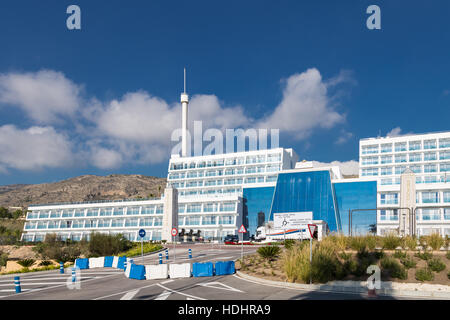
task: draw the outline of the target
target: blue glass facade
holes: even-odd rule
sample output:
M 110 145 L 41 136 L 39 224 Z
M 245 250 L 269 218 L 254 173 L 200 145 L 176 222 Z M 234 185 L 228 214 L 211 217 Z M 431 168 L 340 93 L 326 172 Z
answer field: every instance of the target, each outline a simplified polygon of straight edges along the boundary
M 349 233 L 349 210 L 356 209 L 375 209 L 377 206 L 377 181 L 367 181 L 365 182 L 354 182 L 336 183 L 333 185 L 335 190 L 337 206 L 341 217 L 342 231 L 345 235 Z M 366 211 L 354 212 L 352 215 L 352 226 L 353 234 L 367 234 L 370 230 L 370 225 L 375 224 L 376 226 L 376 210 L 372 211 Z
M 335 206 L 335 198 L 334 191 L 332 187 L 330 174 L 328 170 L 325 171 L 299 172 L 293 173 L 279 173 L 273 201 L 271 213 L 300 212 L 313 211 L 313 220 L 323 220 L 327 222 L 330 231 L 340 231 L 341 227 L 339 213 Z
M 269 217 L 273 196 L 274 191 L 275 187 L 261 187 L 257 188 L 243 188 L 243 223 L 247 230 L 247 233 L 243 235 L 245 239 L 248 239 L 251 235 L 255 235 L 257 227 L 264 224 L 265 222 L 269 221 Z

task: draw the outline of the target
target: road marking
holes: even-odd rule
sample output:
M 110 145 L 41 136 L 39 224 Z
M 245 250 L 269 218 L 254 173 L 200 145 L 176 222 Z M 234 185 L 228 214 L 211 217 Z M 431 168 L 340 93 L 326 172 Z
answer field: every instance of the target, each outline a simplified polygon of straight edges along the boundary
M 65 277 L 58 277 L 40 278 L 21 278 L 21 280 L 20 280 L 22 284 L 25 283 L 33 281 L 52 280 L 62 280 L 66 281 L 66 280 L 67 276 L 71 276 L 69 275 L 68 275 Z M 13 282 L 14 280 L 12 279 L 10 280 L 1 280 L 0 282 Z M 82 280 L 84 279 L 88 279 L 97 278 L 99 277 L 83 277 Z M 0 286 L 3 286 L 3 284 L 0 284 Z M 50 283 L 49 281 L 48 283 Z
M 124 291 L 116 293 L 114 293 L 109 295 L 96 298 L 92 299 L 93 300 L 98 300 L 107 298 L 121 294 L 123 294 L 134 290 L 136 289 L 132 289 L 130 290 Z M 144 288 L 148 288 L 149 287 L 157 285 L 155 283 L 150 285 L 149 285 L 137 288 L 140 290 Z
M 166 300 L 172 293 L 172 292 L 165 290 L 163 291 L 165 292 L 163 292 L 154 299 L 155 300 Z
M 203 286 L 206 287 L 218 289 L 244 293 L 242 290 L 237 289 L 225 284 L 218 282 L 205 282 L 203 283 L 198 283 L 197 285 Z
M 202 298 L 191 295 L 174 290 L 161 285 L 162 284 L 158 284 L 156 285 L 164 289 L 173 293 L 175 293 L 191 298 L 201 300 L 208 300 L 203 298 Z
M 160 283 L 163 284 L 169 283 L 174 281 L 173 278 L 172 280 L 168 280 L 163 282 Z
M 42 288 L 32 289 L 26 289 L 27 292 L 23 292 L 19 294 L 22 295 L 39 291 L 47 290 L 57 288 L 63 286 L 63 285 L 57 285 L 55 286 Z M 113 276 L 111 275 L 107 276 L 95 278 L 92 278 L 84 281 L 87 282 L 98 279 L 103 279 Z M 63 284 L 65 285 L 67 284 Z M 8 295 L 7 297 L 9 297 Z
M 136 289 L 138 290 L 131 291 L 125 294 L 120 300 L 131 300 L 140 290 L 141 289 Z
M 57 284 L 65 284 L 66 282 L 67 281 L 59 282 L 48 282 L 32 283 L 28 283 L 21 281 L 21 286 L 32 286 L 36 285 Z M 13 284 L 0 284 L 0 286 L 13 286 Z
M 0 291 L 1 292 L 15 292 L 15 289 L 3 289 L 1 290 Z M 20 291 L 24 292 L 22 291 L 28 291 L 32 289 L 23 289 Z M 7 297 L 5 296 L 1 296 L 0 298 Z

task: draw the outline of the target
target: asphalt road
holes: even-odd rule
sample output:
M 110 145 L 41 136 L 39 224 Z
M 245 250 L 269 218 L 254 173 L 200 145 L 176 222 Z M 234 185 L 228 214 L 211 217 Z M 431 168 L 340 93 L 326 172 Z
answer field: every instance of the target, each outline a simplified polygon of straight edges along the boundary
M 134 299 L 143 300 L 290 300 L 312 299 L 319 300 L 369 299 L 366 295 L 335 293 L 299 290 L 260 284 L 241 278 L 236 275 L 155 280 L 137 280 L 126 278 L 123 271 L 111 268 L 98 268 L 94 269 L 81 270 L 80 289 L 69 289 L 66 283 L 71 283 L 70 269 L 63 275 L 57 270 L 36 273 L 20 274 L 22 293 L 16 294 L 14 287 L 14 275 L 0 276 L 0 300 L 130 300 Z M 241 246 L 222 246 L 207 244 L 197 244 L 195 245 L 177 245 L 175 263 L 190 262 L 201 262 L 227 260 L 235 260 L 241 257 Z M 132 258 L 136 264 L 158 264 L 158 253 L 145 256 L 143 260 L 139 257 Z M 163 251 L 163 263 L 173 263 L 175 258 L 173 246 L 169 245 L 169 260 L 165 259 L 165 254 Z M 244 246 L 244 254 L 250 254 L 255 252 L 258 248 Z M 188 248 L 192 248 L 193 259 L 188 259 Z M 393 299 L 388 297 L 379 297 L 376 299 Z

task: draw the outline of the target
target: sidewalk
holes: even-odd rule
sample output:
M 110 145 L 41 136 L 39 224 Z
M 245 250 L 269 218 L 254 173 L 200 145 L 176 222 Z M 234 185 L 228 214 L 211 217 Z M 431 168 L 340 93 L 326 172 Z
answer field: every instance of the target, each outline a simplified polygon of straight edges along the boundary
M 345 293 L 366 294 L 368 293 L 367 282 L 363 281 L 334 281 L 323 284 L 303 284 L 275 281 L 274 281 L 248 275 L 239 271 L 236 271 L 237 276 L 252 281 L 263 284 L 286 288 L 297 289 L 308 291 L 336 292 Z M 381 289 L 376 290 L 377 295 L 397 297 L 428 298 L 450 300 L 450 286 L 414 283 L 381 282 Z

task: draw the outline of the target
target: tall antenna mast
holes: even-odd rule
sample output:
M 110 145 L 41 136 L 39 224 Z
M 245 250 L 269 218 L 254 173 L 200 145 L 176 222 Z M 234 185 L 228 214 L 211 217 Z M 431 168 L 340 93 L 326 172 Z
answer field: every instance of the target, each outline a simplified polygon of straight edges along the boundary
M 187 135 L 188 131 L 188 108 L 189 98 L 187 93 L 186 92 L 186 68 L 184 68 L 184 91 L 181 95 L 181 99 L 180 97 L 182 108 L 182 150 L 181 155 L 182 157 L 186 157 L 190 155 L 190 151 L 188 149 L 188 139 Z

